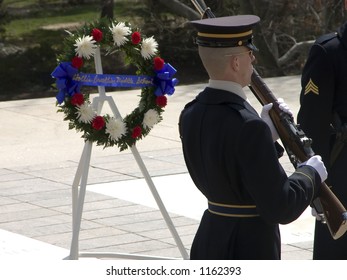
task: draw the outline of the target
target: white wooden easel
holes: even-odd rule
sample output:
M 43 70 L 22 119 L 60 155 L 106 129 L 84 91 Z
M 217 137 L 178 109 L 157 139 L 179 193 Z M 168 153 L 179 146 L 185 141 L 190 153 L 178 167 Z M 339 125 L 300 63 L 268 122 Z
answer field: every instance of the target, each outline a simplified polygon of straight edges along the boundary
M 72 186 L 72 221 L 73 233 L 70 250 L 70 254 L 66 259 L 76 260 L 80 257 L 113 258 L 138 259 L 169 259 L 164 257 L 156 256 L 141 255 L 107 252 L 79 252 L 79 235 L 85 196 L 92 149 L 92 142 L 87 141 L 84 147 L 75 176 Z M 136 161 L 155 200 L 168 227 L 179 249 L 183 259 L 189 259 L 187 252 L 165 207 L 150 176 L 144 163 L 134 144 L 130 149 L 133 154 Z M 120 113 L 112 97 L 105 94 L 105 86 L 98 86 L 99 95 L 93 99 L 92 104 L 93 108 L 100 114 L 105 101 L 108 103 L 113 113 L 117 118 L 121 118 Z M 96 72 L 98 74 L 103 74 L 101 59 L 100 50 L 98 47 L 94 57 Z

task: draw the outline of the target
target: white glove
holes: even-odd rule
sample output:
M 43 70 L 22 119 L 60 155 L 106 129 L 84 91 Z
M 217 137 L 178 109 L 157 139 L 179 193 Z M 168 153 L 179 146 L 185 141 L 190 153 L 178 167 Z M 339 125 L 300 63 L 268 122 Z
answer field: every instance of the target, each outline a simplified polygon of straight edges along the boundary
M 284 112 L 292 116 L 293 116 L 293 114 L 289 107 L 284 101 L 282 98 L 278 98 L 277 100 L 278 106 L 279 104 L 279 109 Z
M 272 136 L 272 138 L 274 142 L 278 140 L 279 138 L 278 132 L 277 131 L 273 123 L 269 114 L 269 112 L 273 106 L 273 103 L 270 103 L 263 106 L 262 109 L 260 116 L 265 123 L 269 126 Z
M 328 173 L 327 172 L 326 168 L 321 158 L 321 156 L 317 155 L 315 155 L 306 161 L 298 165 L 299 167 L 304 165 L 308 165 L 312 167 L 318 172 L 321 179 L 321 182 L 324 182 L 327 178 Z
M 270 115 L 269 117 L 269 112 L 273 106 L 273 103 L 270 103 L 263 106 L 260 116 L 268 125 L 271 131 L 273 141 L 275 142 L 276 141 L 279 139 L 279 136 L 277 131 L 272 121 Z M 282 98 L 278 98 L 277 101 L 280 110 L 284 112 L 293 116 L 293 114 L 289 107 L 284 101 Z

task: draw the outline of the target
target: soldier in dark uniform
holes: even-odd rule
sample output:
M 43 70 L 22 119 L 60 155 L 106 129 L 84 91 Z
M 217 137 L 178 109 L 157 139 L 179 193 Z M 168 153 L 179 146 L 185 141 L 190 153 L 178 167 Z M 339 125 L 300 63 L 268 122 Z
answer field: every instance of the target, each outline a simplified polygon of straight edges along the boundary
M 332 186 L 332 190 L 345 207 L 347 206 L 347 129 L 347 21 L 336 32 L 324 35 L 317 39 L 315 43 L 310 50 L 308 58 L 303 70 L 301 83 L 302 87 L 300 98 L 301 106 L 298 115 L 297 121 L 305 133 L 313 140 L 312 147 L 315 152 L 321 155 L 329 173 L 327 184 Z M 322 224 L 317 218 L 315 228 L 314 246 L 313 255 L 313 259 L 347 259 L 347 234 L 336 240 L 332 238 L 326 225 Z M 345 7 L 347 10 L 347 1 L 345 1 Z
M 252 27 L 259 22 L 259 17 L 250 15 L 201 19 L 190 23 L 198 30 L 197 42 L 200 56 L 210 78 L 208 86 L 192 101 L 186 105 L 180 116 L 179 127 L 185 161 L 191 177 L 198 189 L 204 194 L 208 201 L 208 208 L 204 213 L 191 248 L 191 259 L 281 259 L 281 247 L 279 223 L 289 223 L 297 219 L 319 192 L 319 186 L 327 175 L 325 167 L 319 156 L 314 156 L 302 165 L 288 178 L 279 161 L 275 141 L 278 135 L 269 117 L 268 112 L 273 104 L 265 105 L 261 113 L 262 119 L 248 101 L 242 88 L 249 85 L 253 68 L 252 64 L 253 60 Z M 282 107 L 288 113 L 288 107 L 283 101 Z

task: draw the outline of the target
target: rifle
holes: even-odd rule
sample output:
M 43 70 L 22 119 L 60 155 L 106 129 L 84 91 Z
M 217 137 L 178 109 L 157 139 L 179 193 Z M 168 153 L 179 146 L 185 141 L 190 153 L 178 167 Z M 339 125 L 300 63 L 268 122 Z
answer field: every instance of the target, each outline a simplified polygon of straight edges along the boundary
M 276 98 L 255 69 L 253 69 L 253 73 L 251 79 L 250 89 L 255 96 L 262 105 L 273 103 L 273 106 L 269 113 L 287 153 L 290 160 L 294 167 L 296 168 L 298 164 L 306 161 L 311 157 L 315 155 L 311 147 L 312 140 L 306 136 L 299 126 L 300 125 L 295 124 L 293 117 L 289 114 L 283 112 L 280 108 Z M 339 239 L 347 230 L 347 212 L 345 208 L 324 181 L 323 181 L 319 195 L 310 205 L 317 211 L 321 221 L 327 225 L 333 239 Z M 210 9 L 204 2 L 204 0 L 191 0 L 197 10 L 200 14 L 202 18 L 214 18 L 215 16 Z

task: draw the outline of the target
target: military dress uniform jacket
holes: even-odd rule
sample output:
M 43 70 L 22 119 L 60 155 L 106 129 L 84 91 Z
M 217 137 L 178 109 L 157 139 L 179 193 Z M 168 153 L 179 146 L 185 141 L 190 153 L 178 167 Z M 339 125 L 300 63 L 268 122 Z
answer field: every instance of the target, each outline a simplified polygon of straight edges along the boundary
M 235 205 L 241 207 L 253 207 L 254 213 L 247 215 L 238 215 L 218 213 L 209 210 L 205 211 L 191 249 L 191 259 L 280 259 L 280 236 L 278 223 L 288 223 L 294 221 L 307 207 L 319 188 L 320 178 L 317 172 L 310 166 L 302 166 L 288 178 L 278 160 L 277 152 L 268 126 L 259 116 L 249 103 L 238 96 L 230 92 L 207 87 L 195 100 L 187 104 L 181 114 L 179 125 L 184 156 L 187 167 L 191 177 L 197 187 L 212 205 Z
M 321 155 L 328 171 L 328 184 L 332 186 L 332 190 L 346 208 L 347 206 L 347 151 L 346 144 L 332 165 L 330 163 L 332 149 L 336 141 L 336 136 L 331 126 L 334 112 L 340 117 L 342 123 L 347 123 L 347 23 L 341 26 L 337 32 L 324 35 L 317 39 L 315 43 L 311 48 L 305 65 L 302 73 L 300 101 L 301 105 L 298 115 L 297 121 L 301 126 L 306 135 L 313 140 L 312 147 L 315 153 Z M 347 259 L 347 234 L 335 241 L 331 236 L 326 225 L 316 222 L 314 245 L 314 259 Z

